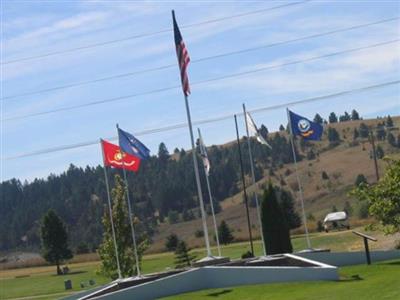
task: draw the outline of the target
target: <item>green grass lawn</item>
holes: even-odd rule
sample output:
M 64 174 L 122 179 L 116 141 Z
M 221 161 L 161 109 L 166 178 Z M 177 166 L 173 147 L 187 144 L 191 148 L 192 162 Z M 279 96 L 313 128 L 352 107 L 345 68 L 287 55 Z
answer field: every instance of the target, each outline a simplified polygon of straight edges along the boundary
M 54 299 L 63 296 L 57 294 L 66 292 L 64 289 L 64 280 L 71 279 L 73 286 L 73 292 L 85 290 L 80 287 L 80 282 L 88 282 L 89 278 L 96 280 L 96 286 L 107 283 L 111 280 L 95 272 L 99 269 L 99 262 L 90 263 L 70 264 L 71 273 L 64 276 L 55 276 L 55 267 L 50 269 L 48 268 L 36 273 L 32 270 L 41 268 L 27 269 L 26 274 L 30 277 L 16 278 L 12 270 L 0 271 L 0 299 L 8 299 L 43 295 L 43 298 L 34 298 L 39 300 L 50 299 Z M 327 247 L 333 250 L 345 250 L 346 245 L 353 242 L 358 239 L 348 231 L 328 235 L 324 234 L 311 234 L 311 240 L 314 247 Z M 164 270 L 174 267 L 174 254 L 170 252 L 157 254 L 145 255 L 142 264 L 142 269 L 143 273 L 150 273 Z M 222 250 L 222 254 L 231 258 L 240 258 L 242 254 L 250 249 L 249 242 L 242 242 L 224 246 Z M 304 249 L 306 244 L 303 236 L 293 236 L 292 241 L 295 250 L 299 250 Z M 262 255 L 261 243 L 257 240 L 254 245 L 256 255 Z M 205 257 L 205 249 L 194 249 L 193 252 L 199 258 Z M 218 252 L 214 249 L 213 254 Z M 54 295 L 50 297 L 46 295 Z
M 341 279 L 337 282 L 315 282 L 299 283 L 267 284 L 246 286 L 218 289 L 213 289 L 190 293 L 164 298 L 166 300 L 186 300 L 207 299 L 252 300 L 258 300 L 265 299 L 272 300 L 276 299 L 283 300 L 287 299 L 306 300 L 335 300 L 340 299 L 359 300 L 377 299 L 381 300 L 388 299 L 400 299 L 400 260 L 377 263 L 370 266 L 360 265 L 340 268 Z M 351 277 L 358 274 L 358 279 Z

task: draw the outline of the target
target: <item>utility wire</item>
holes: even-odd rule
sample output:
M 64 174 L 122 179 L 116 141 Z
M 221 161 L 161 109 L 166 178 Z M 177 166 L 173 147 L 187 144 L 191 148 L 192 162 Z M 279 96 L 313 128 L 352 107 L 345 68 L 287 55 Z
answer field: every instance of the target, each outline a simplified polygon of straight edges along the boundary
M 278 68 L 285 66 L 294 65 L 302 63 L 335 56 L 358 51 L 386 45 L 400 41 L 400 39 L 394 39 L 396 40 L 387 41 L 371 45 L 349 49 L 342 51 L 326 54 L 305 59 L 292 61 L 280 64 L 272 65 L 247 71 L 235 73 L 195 82 L 191 84 L 192 86 L 197 85 L 206 84 L 212 82 L 243 76 Z M 172 86 L 139 93 L 116 97 L 94 101 L 82 104 L 65 107 L 34 113 L 1 119 L 2 122 L 24 119 L 32 117 L 39 116 L 82 108 L 101 104 L 113 102 L 136 97 L 150 95 L 181 88 L 180 84 L 175 86 Z
M 30 56 L 17 59 L 0 62 L 1 65 L 5 65 L 28 61 L 69 53 L 105 46 L 118 43 L 136 39 L 158 35 L 164 33 L 171 32 L 173 28 L 165 28 L 157 31 L 133 35 L 118 39 L 110 40 L 102 42 L 90 44 L 78 47 L 62 50 L 50 52 L 38 55 Z M 205 25 L 209 24 L 223 21 L 252 15 L 259 14 L 278 9 L 292 6 L 304 4 L 313 0 L 305 0 L 307 1 L 296 2 L 280 5 L 263 9 L 256 10 L 234 15 L 213 19 L 191 24 L 181 26 L 181 28 L 186 28 Z
M 366 23 L 344 28 L 329 31 L 301 37 L 283 41 L 280 41 L 259 46 L 239 50 L 215 55 L 192 60 L 191 63 L 196 63 L 219 58 L 240 54 L 283 45 L 302 41 L 334 34 L 358 29 L 394 21 L 400 19 L 400 16 L 391 18 L 380 20 L 374 22 Z M 62 85 L 39 90 L 17 94 L 0 98 L 0 100 L 6 100 L 49 92 L 59 90 L 72 88 L 105 81 L 127 77 L 130 77 L 138 75 L 167 69 L 175 67 L 177 63 L 173 63 L 167 65 L 135 71 L 113 75 L 90 80 L 83 81 Z
M 335 93 L 293 101 L 271 106 L 262 107 L 250 110 L 247 111 L 254 114 L 293 106 L 301 104 L 316 102 L 323 100 L 335 98 L 343 96 L 348 96 L 354 94 L 371 90 L 380 89 L 386 87 L 400 84 L 400 80 L 397 80 L 368 86 L 342 91 Z M 3 160 L 10 160 L 27 157 L 56 152 L 79 148 L 94 145 L 99 143 L 99 139 L 79 143 L 59 146 L 20 154 L 4 158 Z M 140 136 L 152 134 L 174 130 L 187 127 L 187 123 L 179 123 L 177 124 L 135 132 L 135 136 Z M 194 121 L 192 125 L 199 125 L 217 122 L 230 119 L 234 116 L 234 113 L 230 113 L 222 116 Z M 105 140 L 117 140 L 116 136 L 107 138 Z M 241 116 L 244 112 L 239 112 L 235 115 Z

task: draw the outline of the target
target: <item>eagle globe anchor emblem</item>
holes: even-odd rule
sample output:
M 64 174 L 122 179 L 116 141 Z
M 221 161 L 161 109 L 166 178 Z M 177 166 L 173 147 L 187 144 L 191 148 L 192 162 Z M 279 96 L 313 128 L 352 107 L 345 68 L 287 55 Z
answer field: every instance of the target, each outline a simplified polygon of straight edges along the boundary
M 298 129 L 299 129 L 302 136 L 304 137 L 308 137 L 314 133 L 313 129 L 312 131 L 311 129 L 311 125 L 309 121 L 305 119 L 301 119 L 298 123 Z

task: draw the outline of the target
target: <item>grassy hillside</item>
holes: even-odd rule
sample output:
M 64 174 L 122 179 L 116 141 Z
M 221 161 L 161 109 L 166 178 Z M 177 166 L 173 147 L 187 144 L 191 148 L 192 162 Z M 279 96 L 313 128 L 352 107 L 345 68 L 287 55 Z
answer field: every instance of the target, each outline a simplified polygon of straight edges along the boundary
M 326 129 L 322 142 L 314 142 L 300 153 L 304 155 L 312 147 L 321 154 L 315 159 L 311 160 L 304 159 L 298 164 L 300 176 L 304 191 L 305 207 L 307 215 L 312 214 L 315 220 L 309 220 L 308 223 L 311 230 L 315 230 L 317 221 L 323 219 L 327 213 L 331 212 L 333 205 L 340 211 L 348 200 L 354 211 L 354 217 L 349 221 L 354 226 L 367 223 L 357 218 L 359 203 L 354 199 L 348 196 L 348 192 L 354 187 L 354 183 L 358 174 L 363 174 L 367 179 L 369 183 L 374 183 L 376 179 L 373 159 L 371 157 L 372 147 L 367 139 L 360 139 L 354 144 L 353 139 L 353 131 L 363 123 L 373 127 L 383 120 L 377 119 L 371 120 L 352 121 L 327 125 L 336 129 L 339 133 L 342 141 L 337 147 L 330 148 L 326 135 Z M 158 252 L 163 250 L 166 237 L 171 233 L 175 233 L 192 247 L 200 247 L 204 245 L 204 238 L 195 236 L 195 231 L 202 228 L 200 219 L 174 224 L 162 223 L 153 239 L 154 242 L 148 252 Z M 218 222 L 225 220 L 232 229 L 236 240 L 247 240 L 248 232 L 243 201 L 243 194 L 241 192 L 220 202 L 222 210 L 216 217 Z M 297 196 L 297 183 L 293 164 L 287 164 L 281 166 L 271 177 L 268 170 L 264 170 L 264 176 L 255 186 L 251 185 L 250 178 L 247 178 L 249 194 L 255 191 L 261 193 L 262 188 L 270 179 L 279 186 L 284 182 L 282 187 L 288 189 Z M 376 146 L 380 145 L 386 154 L 395 158 L 400 158 L 400 149 L 390 146 L 386 141 L 376 141 Z M 250 208 L 253 234 L 258 238 L 259 234 L 255 208 Z M 378 160 L 379 173 L 383 175 L 385 168 L 385 161 Z M 212 218 L 208 217 L 207 222 L 210 234 L 213 235 Z M 394 127 L 400 127 L 400 117 L 393 117 Z M 329 180 L 323 180 L 321 174 L 324 170 L 328 174 Z M 399 129 L 395 129 L 391 132 L 396 136 L 400 133 Z M 302 233 L 302 227 L 295 232 Z

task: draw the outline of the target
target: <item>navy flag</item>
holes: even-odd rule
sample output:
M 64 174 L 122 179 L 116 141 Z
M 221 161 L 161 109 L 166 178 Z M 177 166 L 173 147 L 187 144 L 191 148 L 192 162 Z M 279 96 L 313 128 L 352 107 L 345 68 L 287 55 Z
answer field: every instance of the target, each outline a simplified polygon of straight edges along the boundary
M 296 114 L 289 110 L 288 111 L 289 122 L 291 127 L 291 131 L 293 135 L 297 135 L 302 137 L 306 140 L 321 140 L 321 138 L 323 131 L 323 127 L 319 123 L 313 122 L 304 117 L 301 116 Z
M 150 150 L 143 144 L 131 134 L 121 129 L 120 129 L 117 124 L 119 143 L 119 145 L 122 151 L 128 154 L 138 157 L 143 160 L 149 159 L 150 155 Z

